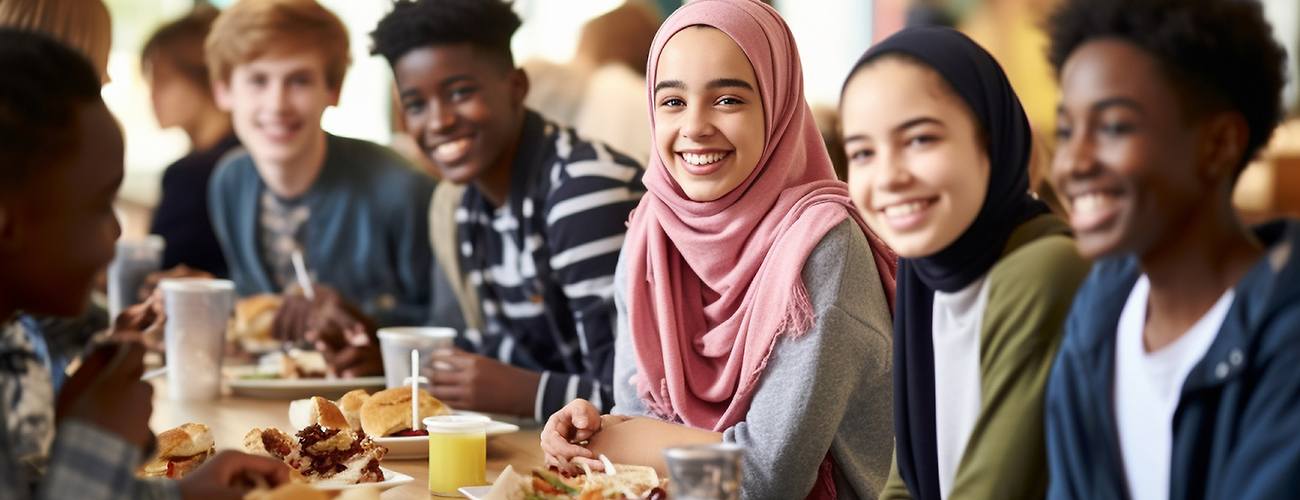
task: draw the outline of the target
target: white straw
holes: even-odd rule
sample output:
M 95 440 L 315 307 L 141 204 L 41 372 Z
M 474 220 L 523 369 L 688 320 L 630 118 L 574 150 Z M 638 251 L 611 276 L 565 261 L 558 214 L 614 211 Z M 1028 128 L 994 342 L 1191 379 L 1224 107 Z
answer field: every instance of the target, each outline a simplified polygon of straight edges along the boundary
M 295 248 L 291 256 L 295 271 L 296 276 L 305 296 L 309 300 L 314 300 L 314 290 L 306 269 L 301 249 Z
M 165 366 L 146 372 L 142 375 L 140 381 L 147 381 L 158 377 L 166 374 L 169 369 Z
M 419 401 L 418 394 L 420 380 L 418 373 L 418 361 L 419 357 L 418 350 L 414 349 L 411 352 L 411 374 L 412 428 L 414 430 L 421 430 L 421 423 L 419 422 L 418 401 Z

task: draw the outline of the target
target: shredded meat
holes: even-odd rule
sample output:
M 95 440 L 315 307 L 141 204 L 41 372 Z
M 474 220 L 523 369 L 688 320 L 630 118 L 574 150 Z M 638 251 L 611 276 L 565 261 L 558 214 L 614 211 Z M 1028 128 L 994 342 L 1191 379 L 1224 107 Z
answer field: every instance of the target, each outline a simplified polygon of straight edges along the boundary
M 263 445 L 268 452 L 272 453 L 275 457 L 283 460 L 291 453 L 292 449 L 290 443 L 279 437 L 279 435 L 271 432 L 262 432 L 262 439 Z
M 326 478 L 347 469 L 345 462 L 349 459 L 363 452 L 361 439 L 352 440 L 349 446 L 339 449 L 326 449 L 311 453 L 306 452 L 315 444 L 329 440 L 339 433 L 339 429 L 322 429 L 318 424 L 302 429 L 298 434 L 300 448 L 303 452 L 303 461 L 300 465 L 300 470 L 306 475 L 318 475 Z M 358 432 L 359 438 L 364 436 Z M 376 461 L 376 471 L 378 466 Z
M 383 472 L 380 469 L 379 460 L 373 458 L 365 467 L 361 469 L 361 476 L 360 483 L 381 482 L 384 480 Z

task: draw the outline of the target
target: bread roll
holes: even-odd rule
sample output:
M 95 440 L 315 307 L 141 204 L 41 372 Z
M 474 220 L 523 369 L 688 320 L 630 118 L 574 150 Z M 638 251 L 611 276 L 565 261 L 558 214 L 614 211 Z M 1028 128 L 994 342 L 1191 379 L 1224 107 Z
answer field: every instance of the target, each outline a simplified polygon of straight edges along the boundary
M 188 457 L 205 453 L 214 447 L 214 440 L 209 427 L 203 424 L 187 423 L 159 434 L 157 438 L 158 458 L 168 459 L 178 457 Z
M 375 437 L 387 436 L 399 431 L 413 428 L 411 406 L 411 387 L 399 387 L 378 392 L 373 395 L 361 406 L 361 423 L 363 431 L 368 435 Z M 419 390 L 419 418 L 449 414 L 450 410 L 447 406 L 423 390 Z
M 325 428 L 342 429 L 351 427 L 338 406 L 333 402 L 320 397 L 314 397 L 310 399 L 297 400 L 290 403 L 289 412 L 290 423 L 296 428 L 301 429 L 317 424 Z
M 370 399 L 371 395 L 363 389 L 356 389 L 345 394 L 338 400 L 338 405 L 349 425 L 354 429 L 362 429 L 360 413 L 362 407 L 366 401 Z
M 276 294 L 259 294 L 239 300 L 235 306 L 235 316 L 233 338 L 242 341 L 264 341 L 273 339 L 272 327 L 275 315 L 283 302 L 283 298 Z

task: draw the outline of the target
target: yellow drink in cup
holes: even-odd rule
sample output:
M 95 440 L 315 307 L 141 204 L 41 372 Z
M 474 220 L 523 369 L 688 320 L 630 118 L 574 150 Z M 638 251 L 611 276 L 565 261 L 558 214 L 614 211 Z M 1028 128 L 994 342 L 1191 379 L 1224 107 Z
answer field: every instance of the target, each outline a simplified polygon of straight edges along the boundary
M 424 418 L 423 422 L 429 434 L 429 489 L 432 494 L 438 496 L 461 497 L 457 490 L 462 487 L 486 485 L 486 426 L 491 420 L 485 416 L 469 415 L 449 415 Z

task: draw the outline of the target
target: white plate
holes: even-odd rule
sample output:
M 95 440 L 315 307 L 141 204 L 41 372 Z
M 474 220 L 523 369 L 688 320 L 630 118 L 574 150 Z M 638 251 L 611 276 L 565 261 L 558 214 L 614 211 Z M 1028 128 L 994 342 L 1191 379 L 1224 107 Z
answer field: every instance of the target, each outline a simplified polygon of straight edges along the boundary
M 477 486 L 473 487 L 462 487 L 457 490 L 464 495 L 470 500 L 480 500 L 486 496 L 491 489 L 491 486 Z
M 354 389 L 381 390 L 386 386 L 384 376 L 362 377 L 343 379 L 318 378 L 284 379 L 239 378 L 243 375 L 257 373 L 257 366 L 226 367 L 227 385 L 231 388 L 231 395 L 267 399 L 300 399 L 320 396 L 329 399 L 336 399 Z
M 429 452 L 428 436 L 411 436 L 407 437 L 391 437 L 371 438 L 377 443 L 389 449 L 384 458 L 397 460 L 410 459 L 419 459 L 427 457 Z M 489 436 L 493 436 L 511 433 L 519 431 L 520 427 L 514 424 L 496 421 L 492 421 L 488 425 L 485 433 Z M 461 414 L 478 415 L 474 412 L 455 410 L 454 414 Z
M 366 483 L 350 485 L 313 485 L 316 489 L 334 491 L 370 487 L 378 488 L 381 492 L 394 487 L 409 483 L 414 481 L 414 477 L 382 467 L 380 468 L 384 475 L 384 481 L 376 483 Z

